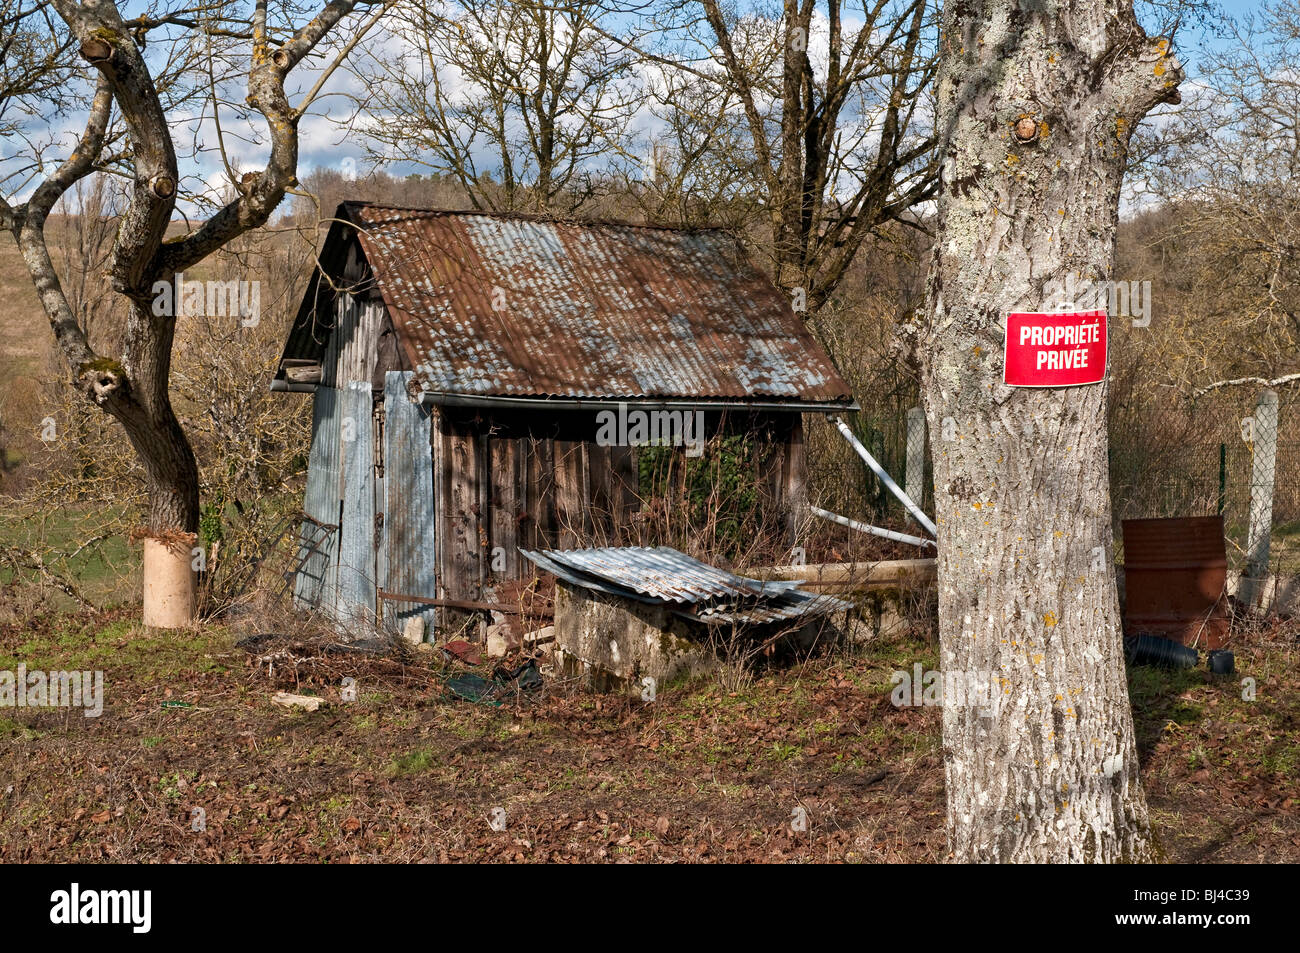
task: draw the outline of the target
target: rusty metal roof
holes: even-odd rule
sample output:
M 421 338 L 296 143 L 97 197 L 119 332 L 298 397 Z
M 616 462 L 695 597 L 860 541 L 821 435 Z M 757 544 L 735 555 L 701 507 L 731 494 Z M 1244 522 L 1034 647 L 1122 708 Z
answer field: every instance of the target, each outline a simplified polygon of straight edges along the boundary
M 801 591 L 797 581 L 762 581 L 735 575 L 668 547 L 607 547 L 575 550 L 520 551 L 529 561 L 567 582 L 594 591 L 650 603 L 670 605 L 678 615 L 704 622 L 760 623 L 827 614 L 852 608 L 851 604 L 834 598 Z
M 734 238 L 719 230 L 683 230 L 610 223 L 583 223 L 465 212 L 417 210 L 345 202 L 337 215 L 351 223 L 416 376 L 427 393 L 490 398 L 697 399 L 850 405 L 850 389 L 781 292 L 750 263 Z M 344 239 L 349 230 L 332 230 L 326 244 Z M 322 249 L 322 261 L 339 260 Z

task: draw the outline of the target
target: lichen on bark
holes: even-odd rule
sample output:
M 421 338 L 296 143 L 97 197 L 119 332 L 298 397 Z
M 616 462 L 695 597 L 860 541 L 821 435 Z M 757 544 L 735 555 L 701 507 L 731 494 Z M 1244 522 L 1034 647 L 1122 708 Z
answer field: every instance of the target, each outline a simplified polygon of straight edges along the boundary
M 1046 287 L 1068 277 L 1110 278 L 1120 185 L 1132 127 L 1177 85 L 1182 73 L 1168 43 L 1146 39 L 1128 5 L 1085 0 L 1067 5 L 1023 5 L 1014 0 L 969 0 L 945 5 L 943 33 L 949 40 L 938 84 L 942 177 L 926 319 L 918 334 L 928 420 L 934 442 L 942 665 L 946 671 L 994 674 L 1005 691 L 994 713 L 946 705 L 943 726 L 950 848 L 957 861 L 1120 862 L 1150 860 L 1152 851 L 1126 686 L 1115 583 L 1107 466 L 1106 383 L 1079 388 L 1019 390 L 1002 384 L 1003 335 L 1008 311 L 1045 311 Z

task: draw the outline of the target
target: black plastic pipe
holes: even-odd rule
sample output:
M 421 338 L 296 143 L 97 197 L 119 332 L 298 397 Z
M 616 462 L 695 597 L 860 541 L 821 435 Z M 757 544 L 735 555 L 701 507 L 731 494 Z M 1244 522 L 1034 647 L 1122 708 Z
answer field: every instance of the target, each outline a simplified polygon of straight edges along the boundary
M 1199 664 L 1199 653 L 1195 649 L 1166 638 L 1146 635 L 1124 636 L 1125 655 L 1129 664 L 1158 666 L 1172 668 L 1193 668 Z

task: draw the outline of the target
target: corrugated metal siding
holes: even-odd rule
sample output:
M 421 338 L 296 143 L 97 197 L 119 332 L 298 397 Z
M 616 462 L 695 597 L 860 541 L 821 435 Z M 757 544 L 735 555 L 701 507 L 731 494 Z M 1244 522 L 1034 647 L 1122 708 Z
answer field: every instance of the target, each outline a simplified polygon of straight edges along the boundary
M 339 518 L 340 483 L 339 462 L 339 392 L 331 387 L 318 387 L 313 398 L 313 426 L 303 512 L 320 524 L 337 525 Z M 304 521 L 300 536 L 299 564 L 301 568 L 295 581 L 295 605 L 301 608 L 333 608 L 337 584 L 338 531 L 322 531 L 314 522 Z
M 609 547 L 561 551 L 555 549 L 542 554 L 552 561 L 638 592 L 653 599 L 681 603 L 695 603 L 721 598 L 751 598 L 764 592 L 764 583 L 737 576 L 668 547 Z M 796 587 L 797 583 L 771 583 L 779 591 Z
M 335 373 L 336 386 L 342 387 L 355 382 L 371 383 L 374 372 L 380 327 L 383 315 L 383 302 L 373 300 L 359 300 L 351 295 L 341 294 L 338 299 L 338 329 L 333 338 L 337 352 Z
M 375 540 L 375 570 L 374 579 L 377 590 L 385 589 L 385 584 L 388 577 L 388 552 L 385 540 L 385 512 L 387 485 L 381 466 L 373 467 L 373 489 L 376 513 L 375 518 L 376 535 Z M 376 591 L 376 611 L 381 621 L 388 609 Z M 378 432 L 382 432 L 383 427 L 379 419 L 372 418 L 372 426 Z M 382 462 L 383 447 L 376 445 L 375 452 L 381 457 L 377 464 Z
M 779 290 L 750 264 L 732 238 L 718 231 L 684 231 L 613 224 L 587 224 L 346 204 L 342 213 L 361 226 L 359 239 L 412 366 L 429 390 L 473 396 L 557 396 L 586 398 L 759 399 L 799 402 L 851 402 L 848 386 Z
M 382 588 L 390 592 L 436 598 L 435 506 L 431 446 L 431 423 L 429 411 L 409 398 L 406 388 L 411 372 L 389 372 L 385 375 L 384 478 L 385 502 Z M 385 624 L 392 618 L 399 631 L 408 618 L 419 616 L 429 628 L 434 624 L 435 607 L 387 599 L 384 605 Z
M 375 534 L 372 397 L 370 381 L 351 384 L 341 392 L 340 418 L 343 484 L 343 514 L 340 532 L 337 614 L 340 620 L 363 624 L 374 622 L 376 605 L 375 581 L 376 565 Z
M 573 585 L 627 599 L 670 606 L 680 616 L 702 622 L 763 624 L 850 610 L 851 604 L 837 599 L 799 590 L 797 582 L 781 581 L 764 582 L 739 576 L 701 562 L 669 547 L 610 547 L 576 550 L 522 551 L 523 555 L 540 568 Z

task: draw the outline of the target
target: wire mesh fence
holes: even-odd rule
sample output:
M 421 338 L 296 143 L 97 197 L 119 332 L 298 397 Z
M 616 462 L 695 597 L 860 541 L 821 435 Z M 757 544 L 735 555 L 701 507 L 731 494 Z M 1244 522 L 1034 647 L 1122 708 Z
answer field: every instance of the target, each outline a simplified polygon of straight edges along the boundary
M 1111 467 L 1112 499 L 1116 522 L 1130 518 L 1222 515 L 1230 570 L 1288 574 L 1300 572 L 1300 394 L 1240 388 L 1209 393 L 1197 399 L 1177 399 L 1142 416 L 1121 413 L 1111 428 Z
M 1121 524 L 1124 519 L 1222 515 L 1229 571 L 1247 571 L 1253 555 L 1256 573 L 1300 574 L 1300 391 L 1281 389 L 1261 407 L 1263 388 L 1237 387 L 1212 391 L 1196 398 L 1169 396 L 1158 400 L 1120 393 L 1112 402 L 1110 426 L 1110 472 L 1118 558 L 1122 558 Z M 908 523 L 902 508 L 830 429 L 818 424 L 810 430 L 818 452 L 809 454 L 810 479 L 830 508 L 876 525 L 894 526 Z M 900 484 L 915 488 L 918 477 L 909 473 L 907 411 L 916 404 L 916 393 L 897 387 L 883 392 L 884 400 L 864 400 L 861 413 L 845 416 L 855 434 Z M 927 434 L 925 451 L 919 461 L 913 447 L 911 469 L 922 474 L 918 502 L 928 513 L 933 511 L 932 434 Z

